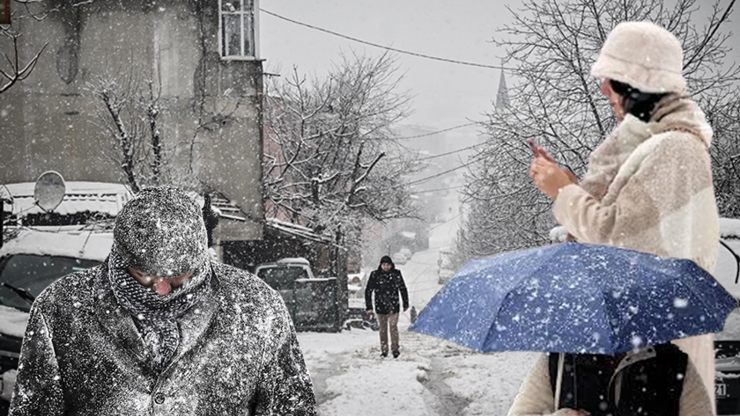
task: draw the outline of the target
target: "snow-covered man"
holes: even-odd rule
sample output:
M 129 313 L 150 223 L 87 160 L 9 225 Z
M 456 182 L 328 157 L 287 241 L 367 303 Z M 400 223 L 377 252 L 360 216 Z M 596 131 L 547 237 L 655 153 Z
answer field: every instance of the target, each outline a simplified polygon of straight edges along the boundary
M 408 292 L 401 273 L 395 266 L 390 256 L 382 256 L 378 269 L 371 272 L 365 291 L 367 313 L 373 314 L 372 296 L 374 292 L 375 309 L 380 329 L 381 357 L 387 357 L 388 351 L 388 332 L 390 332 L 391 344 L 391 349 L 394 359 L 400 355 L 399 345 L 398 320 L 400 310 L 399 297 L 400 292 L 403 302 L 403 312 L 408 311 L 409 305 Z
M 36 300 L 32 307 L 22 348 L 19 369 L 10 411 L 11 416 L 105 415 L 315 415 L 315 401 L 311 381 L 286 308 L 279 295 L 252 274 L 209 260 L 205 226 L 198 204 L 184 192 L 172 187 L 145 189 L 126 204 L 116 219 L 113 246 L 107 262 L 99 266 L 64 277 L 47 288 Z

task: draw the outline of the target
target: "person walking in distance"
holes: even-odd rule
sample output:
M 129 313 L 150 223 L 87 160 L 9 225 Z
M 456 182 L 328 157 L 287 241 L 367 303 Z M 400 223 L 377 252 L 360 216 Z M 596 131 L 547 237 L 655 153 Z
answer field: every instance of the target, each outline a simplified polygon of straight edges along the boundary
M 408 292 L 401 273 L 395 266 L 390 256 L 382 256 L 379 267 L 371 273 L 365 292 L 366 308 L 369 313 L 373 313 L 373 292 L 375 295 L 374 300 L 375 310 L 380 328 L 381 357 L 387 357 L 388 351 L 388 333 L 390 327 L 391 347 L 393 357 L 397 358 L 400 354 L 399 348 L 398 319 L 400 309 L 399 300 L 399 291 L 403 302 L 403 312 L 407 311 L 409 307 Z

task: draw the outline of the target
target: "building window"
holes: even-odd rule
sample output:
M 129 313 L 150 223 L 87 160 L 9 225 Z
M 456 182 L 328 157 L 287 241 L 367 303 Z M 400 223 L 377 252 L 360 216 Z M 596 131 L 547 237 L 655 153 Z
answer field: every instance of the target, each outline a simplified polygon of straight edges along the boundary
M 225 57 L 244 57 L 257 58 L 256 37 L 256 29 L 255 8 L 257 0 L 236 1 L 220 0 L 220 23 L 221 54 Z

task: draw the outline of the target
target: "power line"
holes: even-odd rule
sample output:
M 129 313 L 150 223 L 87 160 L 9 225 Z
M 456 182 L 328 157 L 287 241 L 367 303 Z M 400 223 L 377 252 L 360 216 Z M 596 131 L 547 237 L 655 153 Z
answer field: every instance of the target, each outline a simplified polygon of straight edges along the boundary
M 433 227 L 432 227 L 427 231 L 431 231 L 436 229 L 458 218 L 462 215 L 462 211 L 461 210 L 458 214 L 441 223 L 440 223 Z
M 474 122 L 470 122 L 472 123 L 468 123 L 452 127 L 445 129 L 427 133 L 411 136 L 399 137 L 395 139 L 401 140 L 412 139 L 430 136 L 435 135 L 453 130 L 474 125 L 479 124 Z
M 463 164 L 442 172 L 423 178 L 414 180 L 410 182 L 404 184 L 405 186 L 412 185 L 425 182 L 432 179 L 442 176 L 455 171 L 469 166 L 476 162 L 477 162 L 485 158 L 485 156 L 477 156 L 479 157 L 472 158 L 466 163 Z
M 450 187 L 433 189 L 421 189 L 417 191 L 413 192 L 411 192 L 412 195 L 416 195 L 431 192 L 447 191 L 452 190 L 464 188 L 467 186 L 465 185 L 457 185 L 459 186 L 454 186 Z
M 363 40 L 322 28 L 288 18 L 261 8 L 259 10 L 264 13 L 289 22 L 340 37 L 356 42 L 383 49 L 403 54 L 405 54 L 422 58 L 463 65 L 493 69 L 503 69 L 512 70 L 515 68 L 506 67 L 499 65 L 489 65 L 451 59 L 433 56 L 409 51 L 394 48 Z
M 480 145 L 472 145 L 463 148 L 448 152 L 440 154 L 432 155 L 416 159 L 416 161 L 420 161 L 432 159 L 449 155 L 461 152 L 472 149 Z

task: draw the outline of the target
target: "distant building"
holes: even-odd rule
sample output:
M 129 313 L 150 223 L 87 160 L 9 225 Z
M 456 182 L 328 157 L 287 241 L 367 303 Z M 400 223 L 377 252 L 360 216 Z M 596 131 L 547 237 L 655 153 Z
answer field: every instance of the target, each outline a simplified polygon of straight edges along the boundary
M 496 99 L 495 106 L 495 110 L 497 111 L 509 108 L 510 105 L 504 70 L 502 63 L 502 66 Z
M 33 181 L 44 171 L 55 170 L 71 181 L 97 181 L 126 183 L 119 165 L 103 154 L 101 144 L 113 136 L 101 126 L 99 99 L 93 96 L 91 89 L 101 78 L 141 84 L 147 79 L 152 80 L 162 108 L 158 125 L 168 160 L 175 166 L 192 165 L 192 182 L 233 202 L 238 209 L 228 218 L 222 218 L 216 233 L 220 241 L 239 241 L 261 239 L 264 210 L 261 192 L 263 67 L 259 56 L 257 0 L 239 1 L 215 0 L 211 1 L 151 0 L 104 1 L 93 0 L 76 2 L 47 1 L 23 5 L 14 1 L 12 29 L 22 34 L 18 45 L 22 63 L 48 43 L 30 77 L 16 84 L 0 96 L 0 184 Z M 0 35 L 0 51 L 11 53 L 9 40 Z M 150 151 L 145 142 L 142 152 Z

